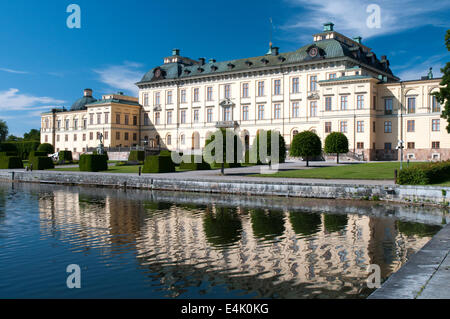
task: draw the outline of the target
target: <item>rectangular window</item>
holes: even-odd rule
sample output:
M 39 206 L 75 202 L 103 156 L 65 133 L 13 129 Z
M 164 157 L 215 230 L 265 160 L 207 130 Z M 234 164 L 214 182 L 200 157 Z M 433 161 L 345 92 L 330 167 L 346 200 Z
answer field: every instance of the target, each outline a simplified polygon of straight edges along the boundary
M 243 121 L 247 121 L 249 119 L 248 116 L 248 106 L 243 106 L 242 109 L 242 119 Z
M 407 101 L 408 107 L 408 113 L 411 114 L 415 113 L 416 107 L 416 101 L 415 97 L 410 97 L 410 99 L 409 97 Z
M 70 120 L 66 120 L 65 123 L 65 130 L 69 130 Z
M 155 124 L 158 125 L 160 124 L 160 112 L 155 112 Z
M 199 102 L 199 88 L 194 88 L 194 102 Z
M 387 133 L 392 133 L 392 122 L 390 121 L 385 121 L 384 124 L 384 132 Z
M 57 142 L 61 141 L 60 140 L 60 136 L 58 134 L 56 137 Z
M 335 79 L 336 77 L 336 73 L 330 73 L 329 75 L 329 79 Z
M 108 140 L 109 136 L 109 132 L 105 132 L 104 135 L 104 139 L 107 140 Z
M 133 115 L 133 125 L 135 125 L 136 127 L 137 123 L 137 116 L 135 115 Z
M 92 141 L 94 139 L 93 132 L 90 132 L 89 135 L 89 139 Z
M 281 95 L 281 80 L 274 80 L 274 95 Z
M 129 125 L 129 115 L 125 115 L 125 125 Z
M 212 123 L 213 121 L 213 110 L 212 108 L 208 108 L 207 111 L 207 121 L 208 123 Z
M 226 121 L 231 121 L 231 109 L 230 107 L 226 107 L 225 109 L 224 107 L 223 120 Z
M 171 91 L 167 91 L 167 104 L 173 104 L 173 92 Z
M 357 109 L 364 109 L 364 95 L 357 95 Z
M 120 140 L 120 132 L 116 132 L 116 140 Z
M 296 77 L 292 79 L 292 93 L 298 93 L 300 92 L 299 87 L 299 79 L 300 78 Z
M 413 142 L 408 142 L 407 144 L 407 148 L 410 149 L 415 149 L 415 143 Z
M 101 113 L 97 114 L 97 124 L 101 124 L 101 114 L 99 114 Z
M 85 141 L 86 141 L 86 134 L 83 134 L 82 136 L 82 140 Z
M 392 150 L 392 143 L 385 143 L 384 145 L 384 149 L 387 150 Z
M 229 84 L 228 84 L 224 86 L 224 98 L 230 98 L 231 96 L 231 88 Z
M 364 121 L 357 121 L 357 132 L 360 133 L 364 133 Z
M 133 141 L 137 141 L 137 133 L 133 133 Z
M 77 140 L 77 134 L 74 134 L 74 142 L 78 141 Z
M 207 101 L 212 101 L 213 99 L 213 88 L 211 87 L 207 87 Z
M 61 128 L 61 120 L 58 120 L 57 123 L 57 129 L 60 130 Z
M 167 111 L 167 124 L 172 124 L 172 111 Z
M 362 142 L 357 142 L 357 149 L 364 149 L 364 143 Z
M 144 126 L 148 126 L 150 123 L 149 115 L 148 113 L 144 113 Z
M 435 132 L 439 132 L 440 130 L 440 120 L 438 119 L 433 119 L 432 122 L 432 131 Z
M 313 117 L 317 117 L 317 102 L 315 101 L 310 103 L 310 116 Z
M 124 134 L 124 140 L 127 141 L 129 140 L 129 134 L 130 133 L 126 132 Z
M 73 124 L 74 130 L 78 130 L 78 119 L 74 119 L 74 123 Z
M 432 142 L 432 149 L 440 149 L 440 143 L 439 141 L 436 141 Z
M 415 120 L 408 120 L 407 123 L 407 132 L 415 132 Z
M 149 93 L 144 93 L 143 96 L 143 104 L 144 106 L 148 106 L 149 105 L 148 94 Z
M 166 141 L 167 145 L 171 145 L 171 135 L 167 135 Z
M 274 107 L 274 119 L 280 119 L 281 117 L 281 105 L 279 104 L 275 104 Z
M 376 96 L 373 96 L 373 103 L 372 101 L 373 105 L 372 106 L 373 110 L 376 110 Z
M 296 118 L 300 117 L 299 107 L 299 103 L 297 102 L 293 102 L 292 105 L 292 118 Z
M 264 81 L 259 81 L 258 84 L 258 96 L 260 97 L 264 96 Z
M 325 111 L 331 111 L 332 109 L 332 97 L 325 97 Z
M 243 83 L 242 86 L 242 98 L 248 98 L 249 96 L 249 84 L 247 83 Z
M 104 114 L 105 124 L 109 124 L 109 113 L 106 113 Z
M 258 120 L 263 120 L 264 118 L 264 105 L 258 105 Z
M 156 92 L 155 95 L 155 106 L 159 106 L 161 104 L 160 101 L 160 92 Z
M 347 121 L 341 121 L 340 124 L 340 132 L 343 133 L 347 133 L 348 130 Z
M 331 133 L 332 127 L 332 123 L 330 122 L 325 122 L 325 133 Z
M 116 124 L 120 124 L 121 122 L 121 118 L 120 114 L 116 114 Z
M 87 127 L 87 119 L 83 119 L 83 129 L 86 129 Z
M 377 132 L 376 131 L 376 123 L 377 122 L 373 121 L 373 127 L 372 125 L 373 129 L 373 133 Z
M 385 114 L 388 115 L 393 114 L 393 100 L 391 99 L 385 99 Z
M 310 79 L 310 91 L 312 92 L 317 91 L 317 76 L 311 76 Z
M 437 99 L 436 96 L 431 96 L 432 110 L 433 113 L 437 112 L 441 112 L 441 108 L 440 104 Z
M 348 96 L 341 96 L 341 110 L 347 110 L 348 108 Z
M 186 122 L 186 112 L 185 110 L 181 110 L 180 113 L 180 122 L 181 124 L 185 124 Z
M 194 123 L 199 123 L 199 110 L 194 110 Z
M 46 144 L 48 141 L 48 137 L 49 136 L 45 135 L 45 140 Z
M 186 90 L 184 89 L 182 89 L 180 93 L 180 99 L 181 103 L 186 103 Z

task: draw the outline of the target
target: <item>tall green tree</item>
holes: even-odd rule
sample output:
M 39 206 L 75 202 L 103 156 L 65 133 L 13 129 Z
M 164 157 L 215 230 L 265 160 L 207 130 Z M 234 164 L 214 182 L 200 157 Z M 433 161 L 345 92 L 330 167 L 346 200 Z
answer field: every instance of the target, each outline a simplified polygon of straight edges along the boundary
M 319 156 L 322 152 L 322 148 L 321 141 L 319 137 L 316 133 L 309 131 L 305 131 L 296 135 L 293 139 L 290 150 L 290 155 L 293 157 L 301 157 L 306 158 L 307 163 L 307 167 L 309 167 L 309 163 L 310 157 Z
M 0 142 L 4 142 L 6 139 L 8 135 L 9 131 L 8 127 L 6 122 L 2 120 L 0 120 Z
M 31 129 L 30 132 L 24 134 L 23 140 L 24 139 L 26 141 L 40 141 L 40 131 L 36 129 Z
M 260 130 L 257 134 L 257 136 L 254 142 L 252 147 L 256 149 L 257 159 L 257 163 L 271 164 L 272 150 L 271 151 L 272 143 L 272 133 L 275 137 L 275 141 L 278 136 L 278 154 L 279 156 L 278 163 L 284 163 L 286 156 L 286 145 L 284 137 L 277 131 L 272 130 L 266 131 L 266 144 L 267 148 L 265 149 L 266 154 L 265 158 L 261 158 L 260 149 L 260 136 L 262 136 L 265 130 Z
M 243 153 L 242 155 L 243 148 L 241 140 L 233 130 L 229 129 L 220 128 L 206 140 L 205 145 L 204 154 L 204 158 L 207 163 L 211 164 L 212 167 L 214 167 L 219 163 L 221 167 L 221 172 L 223 176 L 225 167 L 239 167 L 243 159 Z M 233 159 L 229 159 L 228 157 L 231 157 L 231 151 L 233 151 L 234 155 Z M 227 132 L 232 137 L 229 141 L 227 138 Z M 220 159 L 220 153 L 222 153 L 222 157 Z M 230 154 L 227 156 L 228 151 Z M 220 140 L 222 143 L 220 146 Z
M 439 103 L 444 106 L 441 117 L 447 120 L 448 124 L 446 128 L 448 133 L 450 133 L 450 62 L 447 62 L 444 68 L 440 69 L 443 74 L 442 80 L 440 83 L 441 87 L 439 92 L 436 92 L 432 94 L 436 97 Z M 450 30 L 447 30 L 445 38 L 445 44 L 449 52 L 450 50 Z
M 325 140 L 325 145 L 324 149 L 325 153 L 330 154 L 337 154 L 337 163 L 339 163 L 339 154 L 348 153 L 349 151 L 349 143 L 347 138 L 343 133 L 339 132 L 333 132 L 328 135 Z

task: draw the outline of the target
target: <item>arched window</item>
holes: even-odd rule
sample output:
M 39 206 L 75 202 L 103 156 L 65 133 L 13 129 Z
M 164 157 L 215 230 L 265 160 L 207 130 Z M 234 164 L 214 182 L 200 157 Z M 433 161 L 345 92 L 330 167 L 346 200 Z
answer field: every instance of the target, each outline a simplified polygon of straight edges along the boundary
M 166 141 L 167 145 L 171 145 L 171 136 L 169 133 L 166 138 Z
M 180 143 L 181 145 L 185 145 L 185 136 L 186 135 L 182 134 L 180 136 Z

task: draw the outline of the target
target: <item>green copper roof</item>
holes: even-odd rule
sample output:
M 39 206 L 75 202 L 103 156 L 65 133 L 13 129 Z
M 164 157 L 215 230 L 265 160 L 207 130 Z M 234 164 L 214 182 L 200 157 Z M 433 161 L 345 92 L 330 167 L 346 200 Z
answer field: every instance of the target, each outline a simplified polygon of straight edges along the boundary
M 70 111 L 75 111 L 84 110 L 86 109 L 86 105 L 97 101 L 97 99 L 96 99 L 91 96 L 83 96 L 83 97 L 74 102 L 72 106 L 71 107 Z
M 140 106 L 141 105 L 137 102 L 125 100 L 113 99 L 108 99 L 104 100 L 102 99 L 88 104 L 87 107 L 94 106 L 102 104 L 113 103 L 119 104 L 130 105 Z
M 202 76 L 220 74 L 224 74 L 232 72 L 249 70 L 267 67 L 274 67 L 305 62 L 344 57 L 349 57 L 358 61 L 369 65 L 379 70 L 392 75 L 388 65 L 381 63 L 373 53 L 365 53 L 359 46 L 352 46 L 335 39 L 327 39 L 304 46 L 293 52 L 281 53 L 278 55 L 267 55 L 221 62 L 213 62 L 202 64 L 168 63 L 154 68 L 145 74 L 142 79 L 137 85 L 173 79 L 185 79 L 196 76 Z M 318 53 L 315 57 L 309 56 L 309 50 L 314 47 L 318 48 Z

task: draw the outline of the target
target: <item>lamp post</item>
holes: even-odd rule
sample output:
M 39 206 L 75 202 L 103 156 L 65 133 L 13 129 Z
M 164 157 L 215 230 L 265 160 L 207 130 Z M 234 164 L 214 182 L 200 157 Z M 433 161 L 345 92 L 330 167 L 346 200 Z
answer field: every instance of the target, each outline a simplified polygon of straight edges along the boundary
M 404 141 L 403 140 L 399 140 L 398 142 L 398 146 L 395 148 L 398 150 L 400 150 L 400 155 L 401 153 L 400 160 L 400 170 L 402 170 L 403 158 Z

